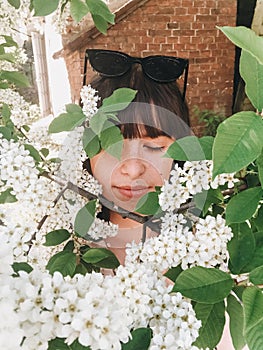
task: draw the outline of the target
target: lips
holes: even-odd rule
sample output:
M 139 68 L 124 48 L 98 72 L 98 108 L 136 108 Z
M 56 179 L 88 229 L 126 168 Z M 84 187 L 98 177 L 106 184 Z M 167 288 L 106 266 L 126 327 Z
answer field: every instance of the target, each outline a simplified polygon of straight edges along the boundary
M 142 196 L 150 191 L 150 187 L 146 186 L 132 186 L 134 187 L 128 186 L 114 186 L 115 189 L 122 195 L 129 198 L 138 198 Z

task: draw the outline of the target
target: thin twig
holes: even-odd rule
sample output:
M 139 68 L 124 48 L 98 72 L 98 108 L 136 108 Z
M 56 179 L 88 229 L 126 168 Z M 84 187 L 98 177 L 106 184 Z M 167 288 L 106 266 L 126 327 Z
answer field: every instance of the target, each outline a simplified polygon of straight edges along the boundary
M 89 199 L 89 200 L 98 199 L 101 204 L 110 210 L 116 212 L 122 216 L 124 218 L 128 218 L 138 222 L 142 224 L 149 220 L 152 216 L 143 216 L 129 211 L 123 208 L 118 206 L 104 197 L 105 196 L 99 195 L 97 196 L 72 183 L 71 181 L 67 182 L 64 180 L 56 176 L 54 176 L 46 172 L 45 172 L 41 175 L 57 183 L 62 186 L 67 186 L 67 189 L 71 190 L 76 193 L 77 193 L 83 197 Z

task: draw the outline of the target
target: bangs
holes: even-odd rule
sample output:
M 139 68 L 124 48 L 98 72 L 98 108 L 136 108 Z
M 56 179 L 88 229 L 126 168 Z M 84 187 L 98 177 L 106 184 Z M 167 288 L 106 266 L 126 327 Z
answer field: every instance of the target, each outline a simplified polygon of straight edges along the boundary
M 145 137 L 156 138 L 160 136 L 166 136 L 170 137 L 170 136 L 166 134 L 161 130 L 154 127 L 142 124 L 131 123 L 127 123 L 125 124 L 121 124 L 120 127 L 121 132 L 125 140 L 126 139 L 140 138 Z
M 118 115 L 120 129 L 124 138 L 127 139 L 146 137 L 155 138 L 159 136 L 166 136 L 175 139 L 189 135 L 189 127 L 178 116 L 166 109 L 151 103 L 133 102 L 125 109 L 119 112 Z

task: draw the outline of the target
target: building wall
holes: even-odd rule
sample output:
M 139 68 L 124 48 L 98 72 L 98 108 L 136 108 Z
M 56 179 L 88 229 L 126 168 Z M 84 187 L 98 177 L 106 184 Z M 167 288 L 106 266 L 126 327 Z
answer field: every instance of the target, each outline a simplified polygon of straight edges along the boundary
M 207 109 L 220 112 L 231 116 L 233 85 L 235 48 L 216 26 L 235 26 L 237 1 L 233 0 L 149 0 L 136 10 L 132 12 L 124 19 L 110 28 L 106 36 L 100 35 L 90 40 L 87 46 L 83 47 L 66 57 L 71 83 L 73 100 L 77 101 L 82 83 L 82 78 L 85 50 L 89 48 L 104 48 L 123 51 L 131 55 L 143 57 L 149 55 L 160 54 L 177 56 L 189 59 L 190 64 L 189 69 L 187 92 L 186 96 L 191 112 L 195 106 L 202 110 Z M 92 75 L 90 70 L 87 79 Z M 195 123 L 192 116 L 192 123 Z

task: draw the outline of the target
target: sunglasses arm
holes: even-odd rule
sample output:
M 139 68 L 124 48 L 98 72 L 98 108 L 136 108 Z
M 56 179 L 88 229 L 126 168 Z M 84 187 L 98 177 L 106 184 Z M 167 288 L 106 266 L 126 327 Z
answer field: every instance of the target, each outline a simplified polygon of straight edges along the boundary
M 87 55 L 85 55 L 84 66 L 83 82 L 83 86 L 87 85 L 86 84 L 87 67 L 88 58 Z
M 187 61 L 187 64 L 185 68 L 184 79 L 183 93 L 182 96 L 184 102 L 185 98 L 187 86 L 188 74 L 189 64 Z

